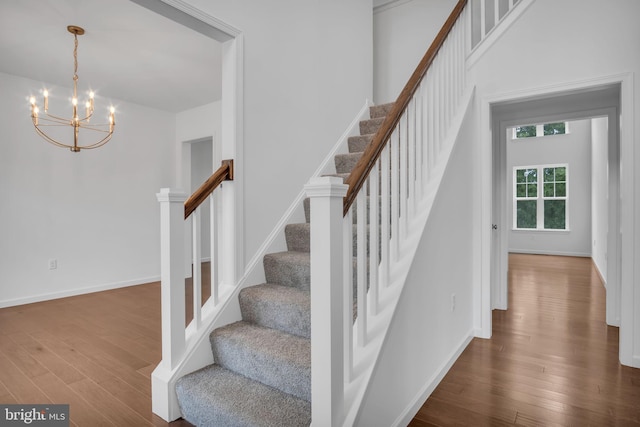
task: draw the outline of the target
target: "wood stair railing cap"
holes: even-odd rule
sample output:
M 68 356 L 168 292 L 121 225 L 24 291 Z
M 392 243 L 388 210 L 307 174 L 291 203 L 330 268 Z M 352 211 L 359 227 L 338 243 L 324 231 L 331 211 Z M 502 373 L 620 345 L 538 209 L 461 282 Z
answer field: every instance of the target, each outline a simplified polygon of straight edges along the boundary
M 187 219 L 207 198 L 223 181 L 234 180 L 234 166 L 233 159 L 229 159 L 221 161 L 221 166 L 184 202 L 185 209 L 185 219 Z
M 400 120 L 402 114 L 405 110 L 450 32 L 467 4 L 468 0 L 459 0 L 447 20 L 444 24 L 398 97 L 394 105 L 360 159 L 344 183 L 350 186 L 344 200 L 343 214 L 346 215 L 382 152 L 393 131 Z

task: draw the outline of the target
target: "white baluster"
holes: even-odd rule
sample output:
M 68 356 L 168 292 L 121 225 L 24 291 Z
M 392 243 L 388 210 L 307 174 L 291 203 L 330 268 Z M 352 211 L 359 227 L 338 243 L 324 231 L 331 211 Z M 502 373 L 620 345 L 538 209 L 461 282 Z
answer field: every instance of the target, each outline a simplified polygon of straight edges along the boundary
M 480 41 L 482 41 L 485 37 L 487 32 L 486 23 L 486 0 L 480 0 L 480 29 L 481 27 L 480 36 Z
M 343 223 L 343 300 L 345 301 L 343 309 L 343 323 L 345 327 L 343 342 L 344 350 L 344 368 L 345 383 L 351 382 L 353 378 L 354 356 L 353 320 L 354 298 L 354 289 L 353 276 L 354 272 L 353 257 L 353 206 L 344 217 Z
M 369 289 L 371 305 L 371 314 L 375 316 L 378 312 L 379 296 L 379 229 L 379 181 L 380 177 L 379 175 L 380 159 L 371 171 L 369 181 L 370 189 L 369 194 L 369 281 L 370 287 Z
M 399 168 L 400 188 L 399 201 L 400 205 L 399 209 L 400 227 L 399 240 L 404 238 L 406 236 L 408 216 L 407 207 L 408 181 L 408 167 L 407 163 L 408 149 L 408 112 L 406 109 L 400 119 L 400 144 L 399 148 L 400 158 Z
M 399 223 L 399 158 L 399 132 L 397 127 L 392 134 L 390 142 L 391 166 L 390 172 L 391 176 L 391 249 L 390 253 L 392 261 L 396 261 L 398 258 Z
M 380 202 L 381 208 L 380 214 L 381 218 L 380 222 L 381 232 L 381 266 L 380 273 L 381 281 L 384 287 L 388 286 L 389 281 L 390 243 L 390 212 L 391 208 L 390 191 L 390 145 L 387 143 L 381 154 L 380 162 L 381 166 L 380 172 L 381 176 Z
M 436 120 L 435 83 L 432 70 L 427 73 L 427 129 L 428 134 L 427 139 L 427 168 L 426 179 L 429 179 L 435 160 L 435 141 L 436 137 L 435 124 Z
M 193 304 L 193 322 L 196 331 L 200 328 L 201 322 L 201 302 L 202 292 L 201 253 L 202 249 L 201 244 L 201 208 L 199 207 L 191 214 L 192 220 L 192 282 Z
M 357 241 L 356 245 L 357 273 L 357 316 L 356 320 L 357 342 L 359 347 L 365 347 L 367 338 L 367 319 L 368 315 L 367 310 L 367 269 L 368 265 L 367 260 L 367 238 L 366 233 L 367 223 L 366 212 L 367 210 L 365 185 L 362 191 L 359 192 L 356 200 L 357 206 L 356 235 Z
M 408 147 L 407 164 L 408 168 L 407 172 L 408 186 L 407 198 L 408 196 L 407 207 L 407 220 L 409 220 L 413 217 L 415 210 L 415 190 L 416 168 L 416 157 L 415 153 L 416 149 L 416 129 L 417 125 L 416 114 L 416 95 L 415 93 L 408 106 Z
M 416 144 L 416 209 L 417 207 L 417 203 L 422 199 L 423 193 L 423 189 L 424 169 L 426 165 L 424 157 L 426 142 L 426 136 L 424 131 L 425 119 L 424 110 L 425 94 L 426 86 L 424 81 L 420 86 L 416 104 L 417 129 Z
M 215 200 L 217 195 L 212 194 L 209 198 L 210 219 L 209 217 L 210 225 L 210 278 L 211 296 L 214 306 L 217 306 L 219 302 L 218 269 L 219 261 L 217 256 L 218 252 L 218 248 L 217 235 L 218 237 L 217 217 L 215 212 L 216 206 Z

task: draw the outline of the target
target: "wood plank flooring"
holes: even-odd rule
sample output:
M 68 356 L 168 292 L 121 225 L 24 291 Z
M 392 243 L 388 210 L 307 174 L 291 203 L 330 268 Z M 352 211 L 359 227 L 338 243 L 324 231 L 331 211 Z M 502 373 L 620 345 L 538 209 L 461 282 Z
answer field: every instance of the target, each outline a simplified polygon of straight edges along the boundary
M 605 326 L 604 289 L 589 259 L 522 255 L 510 255 L 510 310 L 494 312 L 492 340 L 474 339 L 412 422 L 411 426 L 496 426 L 507 425 L 536 426 L 640 425 L 640 370 L 620 366 L 618 362 L 618 329 Z M 184 420 L 169 424 L 151 413 L 150 374 L 160 359 L 160 283 L 151 284 L 15 307 L 0 309 L 0 403 L 70 403 L 72 426 L 189 426 Z M 203 276 L 208 277 L 207 266 L 203 266 Z
M 490 340 L 474 339 L 410 423 L 411 427 L 442 426 L 640 426 L 640 370 L 621 366 L 618 361 L 618 329 L 605 324 L 605 290 L 589 258 L 512 254 L 509 258 L 509 310 L 493 312 L 493 335 Z
M 161 359 L 160 301 L 160 283 L 149 284 L 14 307 L 0 309 L 0 403 L 40 404 L 53 403 L 70 404 L 70 425 L 75 426 L 166 426 L 179 427 L 192 425 L 181 420 L 169 424 L 152 413 L 150 374 Z M 191 317 L 191 302 L 186 316 Z

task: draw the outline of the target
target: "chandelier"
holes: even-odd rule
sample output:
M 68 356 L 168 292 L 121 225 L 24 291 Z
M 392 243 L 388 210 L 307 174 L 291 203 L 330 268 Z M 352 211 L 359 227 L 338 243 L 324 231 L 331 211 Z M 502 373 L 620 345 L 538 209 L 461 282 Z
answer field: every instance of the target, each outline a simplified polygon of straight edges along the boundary
M 90 149 L 97 148 L 105 144 L 111 139 L 115 125 L 115 109 L 111 105 L 109 115 L 109 122 L 105 124 L 92 124 L 91 120 L 94 112 L 94 91 L 89 91 L 85 106 L 85 117 L 79 115 L 77 88 L 78 77 L 77 73 L 78 65 L 77 55 L 78 43 L 78 35 L 83 35 L 86 31 L 80 27 L 71 25 L 66 28 L 74 37 L 74 49 L 73 53 L 74 63 L 72 109 L 72 118 L 59 117 L 49 113 L 49 94 L 47 90 L 43 91 L 43 116 L 34 96 L 30 96 L 31 116 L 36 132 L 47 141 L 59 147 L 68 148 L 73 152 L 78 152 L 82 149 Z M 53 136 L 45 132 L 44 128 L 52 128 L 48 131 L 54 131 L 53 127 L 61 127 L 70 126 L 73 130 L 73 144 L 68 144 L 61 142 Z M 79 145 L 80 129 L 90 131 L 86 133 L 93 135 L 93 140 L 85 145 Z

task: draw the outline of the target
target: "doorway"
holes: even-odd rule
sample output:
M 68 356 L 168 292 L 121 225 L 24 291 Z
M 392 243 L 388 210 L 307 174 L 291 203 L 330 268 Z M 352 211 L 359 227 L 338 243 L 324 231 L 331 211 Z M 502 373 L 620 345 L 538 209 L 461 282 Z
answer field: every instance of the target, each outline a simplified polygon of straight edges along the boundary
M 243 224 L 235 218 L 244 218 L 243 207 L 243 143 L 244 35 L 240 30 L 210 15 L 204 11 L 186 4 L 180 0 L 130 0 L 141 6 L 219 42 L 222 46 L 221 53 L 222 57 L 221 74 L 222 81 L 220 109 L 221 126 L 219 135 L 220 159 L 234 159 L 234 180 L 228 183 L 221 201 L 224 206 L 222 213 L 224 223 L 230 225 L 224 228 L 226 246 L 220 250 L 226 254 L 226 265 L 234 267 L 226 269 L 225 282 L 236 283 L 236 278 L 241 276 L 244 268 L 244 253 Z M 181 147 L 176 147 L 178 157 L 183 153 Z M 178 144 L 190 138 L 196 138 L 200 136 L 178 139 Z M 178 171 L 178 181 L 185 176 Z M 177 168 L 181 168 L 182 164 L 179 157 Z
M 490 189 L 486 187 L 492 201 L 483 211 L 486 222 L 492 225 L 490 232 L 488 227 L 481 240 L 489 255 L 485 262 L 489 274 L 482 278 L 481 295 L 488 295 L 479 315 L 479 336 L 491 337 L 491 310 L 496 309 L 507 309 L 508 281 L 508 245 L 506 232 L 509 228 L 505 195 L 506 165 L 506 129 L 526 122 L 544 123 L 556 120 L 572 120 L 606 116 L 608 120 L 608 188 L 609 200 L 607 208 L 608 215 L 607 252 L 607 323 L 620 327 L 620 362 L 632 366 L 633 331 L 632 324 L 625 325 L 625 321 L 633 311 L 633 302 L 623 297 L 633 285 L 632 280 L 624 281 L 621 277 L 633 278 L 633 232 L 633 226 L 628 205 L 623 208 L 620 202 L 621 196 L 632 197 L 632 175 L 622 175 L 630 167 L 623 168 L 626 162 L 632 162 L 631 158 L 620 155 L 622 148 L 626 153 L 633 152 L 632 141 L 620 126 L 622 116 L 630 120 L 633 108 L 623 90 L 629 83 L 629 76 L 601 80 L 601 85 L 582 87 L 576 85 L 561 92 L 532 91 L 531 95 L 514 97 L 502 96 L 486 102 L 482 115 L 490 125 L 489 139 L 484 147 L 492 154 L 484 166 Z M 627 254 L 627 262 L 623 263 L 622 253 Z M 622 227 L 630 232 L 623 235 L 620 231 Z M 624 187 L 620 186 L 623 181 L 628 184 Z

